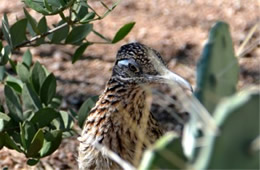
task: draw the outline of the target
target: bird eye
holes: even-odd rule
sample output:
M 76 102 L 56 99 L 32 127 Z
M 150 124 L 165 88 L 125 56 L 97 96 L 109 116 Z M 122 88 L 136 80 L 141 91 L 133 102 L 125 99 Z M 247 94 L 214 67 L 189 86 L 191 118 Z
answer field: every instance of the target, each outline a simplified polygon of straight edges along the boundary
M 139 72 L 139 69 L 134 65 L 130 63 L 129 62 L 128 66 L 130 70 L 130 71 L 135 72 Z
M 139 70 L 138 65 L 135 63 L 136 62 L 129 59 L 124 59 L 119 61 L 118 60 L 117 65 L 122 68 L 123 67 L 128 67 L 129 70 L 135 73 L 139 72 Z

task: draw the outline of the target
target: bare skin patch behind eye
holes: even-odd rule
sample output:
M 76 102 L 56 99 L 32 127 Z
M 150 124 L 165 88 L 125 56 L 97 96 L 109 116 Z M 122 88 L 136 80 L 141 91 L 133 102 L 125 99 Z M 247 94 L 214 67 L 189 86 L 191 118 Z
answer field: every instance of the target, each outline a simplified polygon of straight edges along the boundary
M 129 63 L 129 60 L 128 59 L 125 59 L 118 61 L 117 65 L 120 67 L 124 67 L 123 66 L 127 67 Z

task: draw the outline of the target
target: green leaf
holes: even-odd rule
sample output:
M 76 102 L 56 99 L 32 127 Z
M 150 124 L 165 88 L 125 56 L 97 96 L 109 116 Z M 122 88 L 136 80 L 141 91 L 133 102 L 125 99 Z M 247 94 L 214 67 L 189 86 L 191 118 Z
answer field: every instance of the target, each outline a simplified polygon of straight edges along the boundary
M 24 103 L 25 108 L 28 110 L 37 111 L 42 108 L 40 100 L 36 93 L 33 89 L 29 83 L 25 83 L 23 86 L 22 94 L 22 98 Z
M 6 17 L 6 13 L 4 13 L 2 20 L 2 31 L 5 39 L 11 48 L 12 50 L 13 48 L 13 46 L 11 38 L 10 30 L 7 15 Z
M 88 14 L 83 17 L 80 21 L 81 24 L 82 22 L 82 24 L 90 22 L 93 18 L 94 20 L 95 14 L 94 12 L 89 12 Z
M 61 119 L 61 117 L 60 117 L 56 119 L 53 119 L 52 123 L 51 121 L 51 127 L 54 127 L 54 129 L 63 130 L 65 129 L 63 128 L 65 128 L 63 123 Z
M 73 5 L 73 10 L 75 11 L 74 13 L 76 16 L 78 20 L 79 20 L 84 17 L 84 16 L 88 14 L 88 5 L 86 1 L 79 1 Z
M 16 67 L 17 63 L 13 61 L 13 60 L 9 58 L 9 62 L 12 69 L 16 74 Z
M 7 131 L 8 134 L 11 138 L 18 146 L 18 147 L 24 151 L 24 147 L 23 149 L 22 144 L 20 136 L 20 131 L 18 130 L 13 130 L 12 127 L 16 127 L 18 129 L 20 123 L 21 125 L 21 122 L 17 123 L 14 123 L 12 120 L 12 118 L 7 125 L 6 128 L 9 129 L 11 129 Z
M 62 0 L 61 0 L 56 1 L 60 4 L 58 5 L 65 6 L 66 6 L 66 1 Z M 68 2 L 68 1 L 67 0 L 67 2 Z
M 30 122 L 26 120 L 26 121 L 23 122 L 23 124 L 20 124 L 20 134 L 21 142 L 23 146 L 26 152 L 29 147 L 37 131 L 37 130 L 32 122 Z
M 10 121 L 11 118 L 6 114 L 1 112 L 0 113 L 0 119 L 7 121 Z
M 4 80 L 6 76 L 5 71 L 5 67 L 4 66 L 0 66 L 0 82 Z
M 27 160 L 27 164 L 31 166 L 32 166 L 36 165 L 39 161 L 39 159 L 33 159 L 31 158 Z
M 0 132 L 0 150 L 3 148 L 5 140 L 4 135 L 5 134 Z
M 51 105 L 52 108 L 59 108 L 59 107 L 61 104 L 62 97 L 60 96 L 55 96 L 52 100 L 50 105 Z
M 8 45 L 6 46 L 3 48 L 2 48 L 0 56 L 0 66 L 3 65 L 5 65 L 8 61 L 11 55 L 10 45 L 9 47 Z
M 39 151 L 40 151 L 43 145 L 44 140 L 44 136 L 43 131 L 42 129 L 39 129 L 32 140 L 32 141 L 29 147 L 26 155 L 28 156 L 26 157 L 35 157 L 39 155 Z
M 10 113 L 9 113 L 11 117 L 15 119 L 15 121 L 19 122 L 23 120 L 23 116 L 21 104 L 19 99 L 17 95 L 14 91 L 13 89 L 8 86 L 5 86 L 4 89 L 5 97 L 7 106 Z
M 24 113 L 24 117 L 25 119 L 30 121 L 33 116 L 34 116 L 35 112 L 34 112 L 31 110 L 28 110 L 24 111 L 23 115 Z
M 0 111 L 0 133 L 3 132 L 6 125 L 11 119 L 7 114 L 3 113 Z
M 95 105 L 95 104 L 98 99 L 97 97 L 92 97 L 88 99 L 82 104 L 82 105 L 79 110 L 78 115 L 78 123 L 81 128 L 83 127 L 85 120 L 87 117 L 90 111 Z
M 259 169 L 260 152 L 259 147 L 255 151 L 252 146 L 253 142 L 258 136 L 259 139 L 259 131 L 260 117 L 259 113 L 260 105 L 260 93 L 256 91 L 257 92 L 244 91 L 226 99 L 218 105 L 214 113 L 214 117 L 216 121 L 220 127 L 220 135 L 217 136 L 215 140 L 215 144 L 213 148 L 211 160 L 208 169 Z
M 21 80 L 16 78 L 17 77 L 14 77 L 10 75 L 8 75 L 5 82 L 6 82 L 7 85 L 12 88 L 18 93 L 20 94 L 22 92 L 22 88 L 23 84 Z
M 52 43 L 59 43 L 67 37 L 69 32 L 69 25 L 67 25 L 58 30 L 54 32 L 51 38 L 50 39 Z M 58 26 L 62 25 L 66 22 L 63 21 L 61 22 L 56 26 Z
M 38 30 L 42 33 L 43 33 L 47 32 L 48 28 L 46 18 L 44 15 L 39 21 L 38 25 L 37 26 Z
M 37 27 L 37 22 L 28 12 L 24 7 L 24 13 L 32 29 L 36 34 L 40 34 L 40 32 Z
M 47 156 L 53 153 L 59 146 L 61 142 L 62 138 L 62 131 L 58 130 L 53 131 L 49 132 L 48 133 L 48 130 L 44 136 L 44 143 L 42 148 L 40 152 L 40 156 L 43 157 Z
M 13 89 L 19 94 L 21 94 L 22 90 L 22 87 L 20 86 L 18 86 L 20 85 L 14 82 L 11 82 L 7 81 L 6 84 Z
M 71 31 L 66 39 L 65 43 L 72 44 L 76 43 L 83 40 L 92 30 L 93 28 L 93 24 L 83 24 L 85 25 L 81 25 L 73 28 L 72 31 Z
M 126 24 L 122 27 L 121 27 L 114 37 L 112 41 L 112 43 L 116 43 L 124 38 L 131 30 L 134 26 L 135 24 L 135 22 L 131 22 L 127 24 Z
M 78 48 L 77 49 L 72 57 L 72 63 L 74 64 L 83 54 L 86 49 L 89 45 L 93 45 L 92 44 L 87 42 L 88 43 L 84 43 Z
M 32 63 L 32 55 L 29 49 L 27 49 L 22 58 L 23 58 L 23 64 L 25 64 L 29 69 Z
M 47 32 L 48 30 L 47 22 L 45 17 L 42 17 L 39 21 L 38 25 L 37 26 L 38 29 L 41 35 Z M 45 37 L 41 37 L 43 38 L 38 39 L 36 42 L 37 45 L 40 45 L 44 43 Z
M 76 1 L 74 0 L 44 0 L 48 3 L 47 4 L 42 0 L 24 0 L 25 4 L 29 7 L 40 13 L 42 13 L 44 15 L 54 15 L 59 13 L 70 7 Z
M 30 73 L 28 69 L 24 64 L 20 63 L 19 62 L 16 66 L 17 73 L 20 79 L 24 82 L 28 82 Z
M 61 115 L 59 113 L 52 108 L 44 108 L 42 109 L 41 109 L 35 113 L 31 120 L 31 122 L 37 124 L 38 127 L 41 128 L 42 128 L 49 125 L 53 119 L 57 118 Z
M 23 123 L 19 123 L 20 131 L 20 140 L 24 149 L 25 150 L 26 150 L 28 145 L 26 144 L 25 135 L 25 130 L 24 126 L 27 122 L 28 121 L 25 122 L 22 124 Z
M 198 64 L 197 73 L 197 89 L 195 94 L 201 102 L 207 109 L 212 114 L 216 106 L 223 97 L 229 96 L 235 93 L 238 80 L 239 71 L 239 67 L 237 59 L 234 54 L 233 46 L 231 36 L 229 32 L 229 28 L 227 24 L 223 22 L 218 22 L 211 30 L 209 40 L 205 46 L 200 60 Z
M 46 77 L 46 74 L 43 67 L 42 66 L 39 62 L 36 62 L 33 67 L 31 73 L 31 81 L 35 90 L 38 94 L 40 94 L 40 90 L 41 86 L 43 83 Z
M 79 2 L 74 3 L 72 7 L 72 11 L 73 11 L 71 16 L 71 20 L 75 22 L 79 21 L 80 19 L 81 18 L 85 16 L 88 12 L 88 7 L 86 1 L 77 1 Z
M 73 120 L 71 116 L 70 116 L 68 112 L 62 111 L 60 111 L 60 113 L 64 126 L 65 129 L 71 129 L 73 126 Z
M 44 2 L 45 7 L 49 12 L 53 12 L 53 10 L 51 6 L 50 5 L 47 0 L 43 0 Z
M 88 9 L 88 5 L 86 1 L 80 1 L 76 3 L 74 3 L 73 8 L 72 8 L 74 12 L 72 14 L 72 20 L 75 21 L 80 21 L 82 24 L 82 21 L 86 23 L 90 21 L 90 19 L 92 19 L 95 17 L 95 13 L 93 12 L 89 12 Z
M 43 3 L 42 1 L 37 1 L 39 2 L 38 4 L 36 0 L 36 2 L 32 0 L 24 0 L 24 2 L 28 7 L 33 9 L 38 12 L 44 15 L 48 15 L 49 13 L 49 11 L 48 10 L 44 8 Z
M 73 109 L 69 109 L 70 114 L 74 119 L 78 120 L 78 115 Z M 98 95 L 96 98 L 98 99 Z
M 56 92 L 56 79 L 52 72 L 51 74 L 49 74 L 47 78 L 44 81 L 40 90 L 40 95 L 41 101 L 47 105 L 51 102 L 52 98 L 55 96 Z
M 6 147 L 10 149 L 14 149 L 19 152 L 22 152 L 21 148 L 17 145 L 13 138 L 11 138 L 5 131 L 4 136 L 4 141 L 5 139 L 4 143 Z
M 54 0 L 56 1 L 51 0 L 47 0 L 50 5 L 56 8 L 60 8 L 61 6 L 66 5 L 66 1 L 69 2 L 66 0 L 67 1 L 61 0 Z
M 3 132 L 4 128 L 5 124 L 4 126 L 4 120 L 0 118 L 0 133 Z M 1 147 L 1 140 L 0 142 L 0 149 Z
M 13 25 L 11 26 L 10 31 L 12 43 L 14 47 L 18 45 L 28 39 L 26 37 L 26 33 L 27 19 L 25 18 L 23 19 L 22 19 L 18 21 Z
M 162 137 L 155 143 L 153 147 L 145 152 L 142 160 L 140 165 L 138 169 L 146 170 L 153 169 L 185 169 L 187 159 L 185 158 L 184 153 L 182 149 L 181 140 L 179 137 L 178 139 L 176 134 L 172 132 L 169 132 Z
M 4 114 L 5 110 L 2 104 L 0 104 L 0 112 L 3 112 Z

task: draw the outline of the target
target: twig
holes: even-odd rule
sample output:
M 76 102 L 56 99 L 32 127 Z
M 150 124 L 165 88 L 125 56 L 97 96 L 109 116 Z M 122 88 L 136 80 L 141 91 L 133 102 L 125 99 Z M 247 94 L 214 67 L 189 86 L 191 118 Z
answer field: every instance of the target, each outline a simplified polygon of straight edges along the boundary
M 246 45 L 249 41 L 253 35 L 256 31 L 259 25 L 258 23 L 254 25 L 250 30 L 247 36 L 246 37 L 246 38 L 240 46 L 238 50 L 237 51 L 237 55 L 236 53 L 237 57 L 241 56 L 241 52 L 242 54 L 245 50 L 243 52 L 243 48 L 244 49 Z
M 242 57 L 251 51 L 255 48 L 260 45 L 260 38 L 259 38 L 249 46 L 246 48 L 241 52 L 240 52 L 238 56 L 239 58 Z
M 71 21 L 66 18 L 63 12 L 60 12 L 59 14 L 63 21 L 66 21 L 68 25 L 71 25 Z
M 24 42 L 20 44 L 15 47 L 16 48 L 24 47 L 25 45 L 30 44 L 35 41 L 42 38 L 47 36 L 47 35 L 51 34 L 56 31 L 63 28 L 69 24 L 65 23 L 63 24 L 58 26 L 40 35 L 38 35 L 34 37 L 29 40 L 25 41 Z
M 111 42 L 103 42 L 99 41 L 101 42 L 97 41 L 88 41 L 88 43 L 93 44 L 111 44 Z
M 98 19 L 102 19 L 103 16 L 100 16 L 89 4 L 88 7 L 89 8 L 98 16 Z
M 96 30 L 92 29 L 93 33 L 95 34 L 104 40 L 108 42 L 110 42 L 112 41 L 108 38 L 104 36 L 98 32 Z

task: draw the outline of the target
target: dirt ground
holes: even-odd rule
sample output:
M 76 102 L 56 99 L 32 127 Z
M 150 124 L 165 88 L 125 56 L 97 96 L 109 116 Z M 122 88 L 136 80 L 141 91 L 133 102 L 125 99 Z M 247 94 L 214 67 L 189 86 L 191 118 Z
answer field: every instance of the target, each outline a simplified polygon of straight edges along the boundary
M 141 42 L 159 51 L 171 70 L 181 75 L 192 83 L 195 88 L 196 68 L 196 64 L 207 39 L 209 30 L 216 21 L 221 20 L 226 22 L 230 25 L 230 29 L 236 51 L 241 44 L 250 30 L 256 23 L 260 23 L 260 1 L 254 0 L 220 0 L 216 1 L 202 0 L 123 0 L 113 12 L 103 20 L 95 23 L 94 28 L 98 31 L 107 36 L 112 38 L 120 26 L 131 21 L 136 21 L 135 27 L 124 40 L 114 45 L 95 45 L 90 47 L 86 50 L 82 59 L 74 64 L 71 63 L 71 57 L 75 49 L 70 46 L 63 46 L 45 45 L 31 49 L 34 56 L 33 61 L 39 61 L 47 67 L 49 71 L 53 72 L 57 78 L 58 82 L 58 93 L 64 97 L 62 107 L 65 108 L 71 107 L 77 110 L 80 106 L 89 96 L 98 95 L 102 92 L 106 83 L 110 76 L 116 53 L 120 46 L 126 43 L 134 41 Z M 76 157 L 77 153 L 77 144 L 76 137 L 64 140 L 58 151 L 49 157 L 43 159 L 40 164 L 32 168 L 26 165 L 26 159 L 20 154 L 14 151 L 10 151 L 4 148 L 0 152 L 0 168 L 7 167 L 11 169 L 77 169 Z M 240 69 L 239 89 L 246 88 L 250 86 L 254 86 L 259 88 L 260 80 L 260 50 L 259 45 L 240 59 L 239 57 Z M 17 18 L 23 17 L 23 3 L 19 0 L 6 1 L 1 1 L 0 10 L 0 18 L 4 12 L 8 14 L 8 17 L 11 23 Z M 89 0 L 90 5 L 101 14 L 105 11 L 98 0 Z M 251 42 L 260 41 L 260 30 L 258 29 Z M 53 23 L 57 22 L 60 18 L 51 16 L 46 18 Z M 93 41 L 102 41 L 92 34 L 88 38 Z M 40 17 L 35 11 L 29 11 L 33 16 Z M 14 56 L 20 58 L 23 50 Z M 111 1 L 105 0 L 104 3 L 111 4 Z M 2 91 L 2 85 L 0 85 L 0 91 Z

